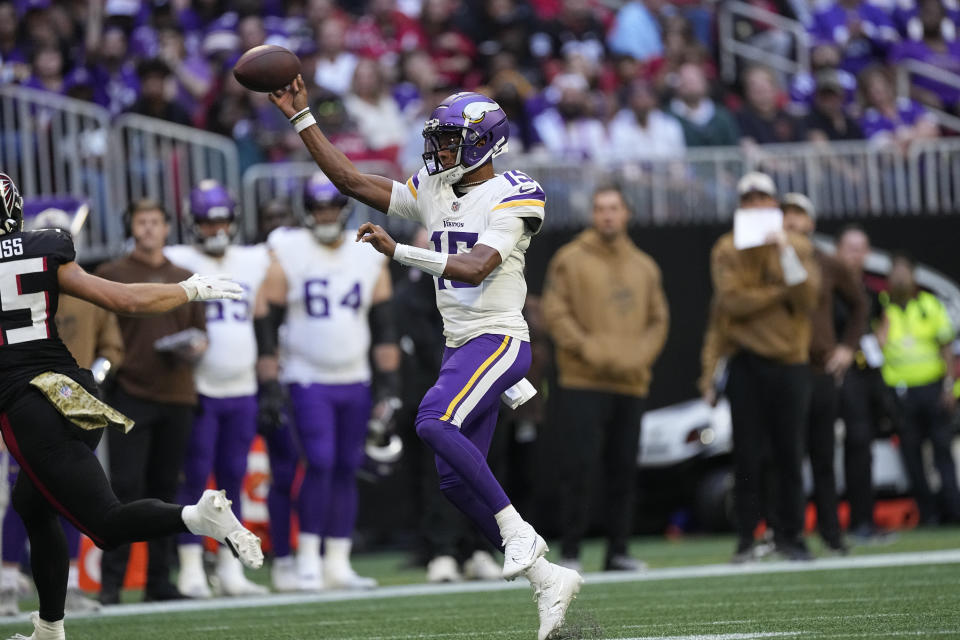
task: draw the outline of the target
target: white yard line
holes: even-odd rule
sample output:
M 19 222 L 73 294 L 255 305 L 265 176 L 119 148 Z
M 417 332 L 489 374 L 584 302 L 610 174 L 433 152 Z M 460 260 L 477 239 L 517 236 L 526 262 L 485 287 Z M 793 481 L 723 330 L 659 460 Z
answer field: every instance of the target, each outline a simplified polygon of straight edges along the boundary
M 795 638 L 804 635 L 803 632 L 767 632 L 745 633 L 693 635 L 671 636 L 650 636 L 630 638 L 615 639 L 618 640 L 756 640 L 768 638 Z
M 221 598 L 121 605 L 104 607 L 98 614 L 70 614 L 68 619 L 75 620 L 87 617 L 97 618 L 267 607 L 424 596 L 438 596 L 529 589 L 527 582 L 521 579 L 512 582 L 474 582 L 438 585 L 420 584 L 384 587 L 368 591 L 338 591 L 313 594 L 272 594 L 268 596 Z M 656 569 L 640 572 L 618 572 L 585 574 L 587 589 L 590 585 L 680 579 L 693 579 L 745 575 L 755 575 L 853 569 L 952 564 L 960 563 L 960 549 L 954 550 L 873 555 L 820 559 L 808 562 L 765 562 L 743 565 L 726 564 Z M 3 622 L 21 622 L 30 619 L 27 613 Z M 743 637 L 766 637 L 754 634 Z M 710 636 L 695 636 L 701 640 Z

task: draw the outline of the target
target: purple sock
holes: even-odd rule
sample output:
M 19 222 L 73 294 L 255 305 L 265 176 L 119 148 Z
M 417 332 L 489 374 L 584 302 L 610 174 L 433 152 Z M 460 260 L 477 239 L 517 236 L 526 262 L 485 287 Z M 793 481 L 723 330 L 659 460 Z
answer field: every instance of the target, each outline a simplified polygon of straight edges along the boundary
M 298 459 L 298 455 L 291 434 L 292 427 L 275 430 L 267 435 L 266 440 L 270 466 L 271 478 L 267 501 L 271 544 L 275 558 L 290 556 L 291 516 L 293 506 L 292 493 Z

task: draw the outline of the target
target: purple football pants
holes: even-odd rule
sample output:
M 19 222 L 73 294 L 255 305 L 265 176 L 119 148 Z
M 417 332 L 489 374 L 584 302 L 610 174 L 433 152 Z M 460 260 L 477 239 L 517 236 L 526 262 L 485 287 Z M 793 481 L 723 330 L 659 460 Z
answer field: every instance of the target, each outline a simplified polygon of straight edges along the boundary
M 289 390 L 295 429 L 295 436 L 306 464 L 305 474 L 299 494 L 299 526 L 301 531 L 325 537 L 348 538 L 352 535 L 357 515 L 357 496 L 356 473 L 363 461 L 365 441 L 372 404 L 369 384 L 359 383 L 342 385 L 290 384 Z
M 531 355 L 529 343 L 507 336 L 486 334 L 473 339 L 459 347 L 446 347 L 438 381 L 425 395 L 419 407 L 416 423 L 417 435 L 435 451 L 441 490 L 464 514 L 471 518 L 495 548 L 503 546 L 494 515 L 511 503 L 487 463 L 486 459 L 497 423 L 501 394 L 522 379 L 530 365 Z
M 272 430 L 265 437 L 268 453 L 271 477 L 267 500 L 269 519 L 269 526 L 272 549 L 275 557 L 285 557 L 290 555 L 291 517 L 293 506 L 292 492 L 299 459 L 299 454 L 294 439 L 293 426 Z
M 179 503 L 188 505 L 196 503 L 206 488 L 210 473 L 214 474 L 216 486 L 225 491 L 235 514 L 240 518 L 242 483 L 247 468 L 248 454 L 256 433 L 257 421 L 257 404 L 256 395 L 227 398 L 198 397 L 198 408 L 184 462 L 184 481 L 179 494 Z M 180 544 L 201 543 L 202 537 L 189 534 L 181 534 L 178 539 Z

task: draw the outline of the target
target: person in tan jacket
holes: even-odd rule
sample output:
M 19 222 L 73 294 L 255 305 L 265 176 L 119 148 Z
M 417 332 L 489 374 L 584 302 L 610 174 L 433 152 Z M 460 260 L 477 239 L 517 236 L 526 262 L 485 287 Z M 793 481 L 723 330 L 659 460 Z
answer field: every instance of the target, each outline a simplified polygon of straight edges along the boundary
M 641 565 L 628 555 L 627 542 L 631 527 L 635 477 L 643 402 L 650 388 L 652 367 L 665 342 L 670 321 L 658 265 L 632 242 L 626 232 L 630 213 L 618 187 L 600 187 L 593 196 L 593 225 L 556 253 L 549 266 L 543 300 L 544 320 L 556 346 L 556 361 L 559 377 L 559 411 L 564 449 L 564 537 L 562 545 L 563 564 L 577 568 L 581 541 L 588 524 L 591 479 L 602 464 L 606 483 L 607 570 L 637 570 Z
M 760 520 L 764 465 L 770 464 L 775 471 L 777 504 L 771 506 L 775 522 L 774 540 L 777 551 L 790 560 L 803 560 L 811 557 L 802 537 L 804 502 L 801 466 L 802 455 L 801 438 L 809 404 L 811 381 L 807 364 L 811 337 L 811 314 L 818 304 L 820 273 L 810 241 L 802 235 L 786 232 L 781 226 L 767 234 L 764 244 L 737 249 L 733 231 L 724 235 L 715 244 L 710 258 L 716 308 L 726 337 L 731 346 L 726 393 L 731 409 L 734 446 L 734 496 L 738 544 L 732 561 L 743 562 L 755 559 L 754 531 Z M 738 182 L 739 206 L 734 226 L 749 215 L 781 216 L 774 181 L 764 173 L 749 173 Z

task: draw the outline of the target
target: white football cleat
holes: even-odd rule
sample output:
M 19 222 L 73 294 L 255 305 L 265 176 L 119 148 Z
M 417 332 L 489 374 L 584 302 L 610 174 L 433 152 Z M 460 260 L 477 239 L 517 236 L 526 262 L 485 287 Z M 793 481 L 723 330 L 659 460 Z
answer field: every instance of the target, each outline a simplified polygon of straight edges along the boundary
M 502 576 L 502 570 L 500 566 L 489 552 L 477 549 L 465 563 L 464 568 L 464 574 L 467 579 L 474 580 L 489 581 L 500 580 Z
M 274 558 L 271 569 L 271 575 L 273 590 L 277 592 L 293 592 L 298 591 L 300 587 L 298 577 L 296 560 L 294 556 L 287 556 L 283 557 Z
M 330 568 L 328 564 L 325 568 L 323 581 L 326 588 L 330 589 L 349 590 L 367 590 L 374 589 L 379 585 L 376 579 L 357 575 L 355 571 L 350 567 L 341 567 L 335 570 Z
M 427 565 L 427 581 L 430 583 L 449 583 L 460 582 L 464 579 L 460 572 L 456 559 L 448 555 L 434 557 Z M 499 579 L 499 565 L 497 568 Z
M 534 598 L 537 603 L 540 622 L 538 634 L 538 640 L 548 640 L 563 624 L 567 610 L 579 592 L 584 579 L 576 571 L 555 565 L 551 565 L 552 570 L 549 576 L 540 584 L 536 586 Z
M 10 617 L 19 615 L 19 601 L 20 593 L 15 589 L 2 589 L 0 592 L 0 616 Z
M 243 596 L 264 595 L 270 592 L 266 587 L 250 581 L 244 574 L 242 565 L 239 560 L 233 557 L 227 549 L 219 549 L 218 560 L 215 576 L 215 589 L 219 595 L 230 596 Z
M 525 522 L 522 526 L 508 538 L 504 540 L 504 563 L 502 571 L 502 577 L 507 580 L 512 580 L 528 569 L 542 556 L 549 550 L 545 541 L 535 530 L 532 526 Z
M 101 603 L 87 596 L 83 591 L 78 588 L 70 588 L 67 592 L 65 602 L 65 612 L 72 613 L 97 613 L 101 611 L 102 607 Z
M 263 555 L 258 537 L 243 527 L 230 508 L 232 502 L 226 498 L 225 491 L 206 490 L 196 505 L 194 516 L 197 520 L 192 523 L 191 532 L 213 538 L 224 544 L 245 566 L 256 569 L 263 565 Z
M 21 634 L 16 634 L 7 640 L 65 640 L 64 626 L 62 620 L 54 623 L 47 622 L 40 619 L 38 612 L 33 612 L 30 617 L 31 621 L 34 626 L 34 632 L 28 637 Z

